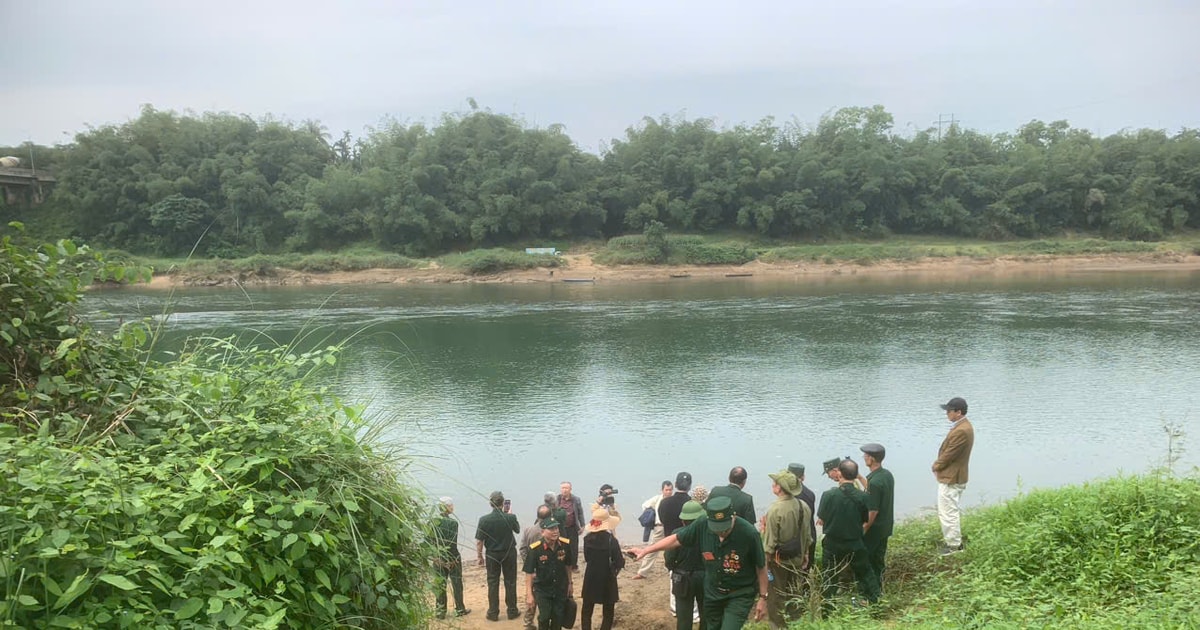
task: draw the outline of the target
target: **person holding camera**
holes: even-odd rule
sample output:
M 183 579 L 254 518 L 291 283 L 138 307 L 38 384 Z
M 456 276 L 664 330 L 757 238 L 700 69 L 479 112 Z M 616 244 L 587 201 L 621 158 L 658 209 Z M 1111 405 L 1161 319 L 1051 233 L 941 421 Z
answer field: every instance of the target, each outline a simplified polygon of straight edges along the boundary
M 598 509 L 604 509 L 612 515 L 619 518 L 620 514 L 615 505 L 615 495 L 620 492 L 609 484 L 605 484 L 600 487 L 597 499 L 589 508 L 594 512 Z
M 499 585 L 502 573 L 505 587 L 505 599 L 508 619 L 514 619 L 521 616 L 517 603 L 516 564 L 518 553 L 516 547 L 515 534 L 521 533 L 519 523 L 500 490 L 491 493 L 489 500 L 492 511 L 479 519 L 475 536 L 479 564 L 486 567 L 488 599 L 487 620 L 499 621 Z

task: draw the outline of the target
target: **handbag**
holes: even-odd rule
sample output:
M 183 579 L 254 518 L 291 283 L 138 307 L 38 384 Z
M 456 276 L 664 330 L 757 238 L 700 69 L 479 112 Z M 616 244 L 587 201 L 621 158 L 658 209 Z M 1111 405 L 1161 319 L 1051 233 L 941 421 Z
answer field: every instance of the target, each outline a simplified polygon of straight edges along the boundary
M 650 507 L 645 509 L 638 519 L 639 523 L 644 527 L 649 528 L 653 528 L 656 520 L 656 513 L 654 508 Z
M 801 534 L 779 545 L 776 551 L 778 559 L 783 561 L 790 560 L 807 554 L 802 535 L 803 531 L 801 527 Z M 802 520 L 803 517 L 803 505 L 797 498 L 798 508 Z
M 578 604 L 574 598 L 569 598 L 565 600 L 564 607 L 564 614 L 561 627 L 569 629 L 574 627 L 577 618 L 578 610 Z

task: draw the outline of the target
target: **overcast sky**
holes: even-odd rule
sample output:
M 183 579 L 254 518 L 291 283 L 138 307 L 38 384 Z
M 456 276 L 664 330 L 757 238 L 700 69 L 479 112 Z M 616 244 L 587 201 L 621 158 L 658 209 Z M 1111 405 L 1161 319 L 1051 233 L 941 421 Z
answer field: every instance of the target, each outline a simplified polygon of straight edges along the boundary
M 1200 127 L 1200 4 L 1197 0 L 961 1 L 854 2 L 845 0 L 713 1 L 620 0 L 319 2 L 115 0 L 104 1 L 0 0 L 0 21 L 5 35 L 0 54 L 0 144 L 65 142 L 88 125 L 119 123 L 136 116 L 142 103 L 175 110 L 214 110 L 322 121 L 336 137 L 344 129 L 357 135 L 388 115 L 406 121 L 434 121 L 442 112 L 465 110 L 468 96 L 495 112 L 516 113 L 538 127 L 561 122 L 580 146 L 590 151 L 646 116 L 714 117 L 723 127 L 768 116 L 810 124 L 837 107 L 881 104 L 894 114 L 898 132 L 929 127 L 940 116 L 953 114 L 967 126 L 989 131 L 1009 131 L 1032 119 L 1062 119 L 1106 135 L 1127 127 Z

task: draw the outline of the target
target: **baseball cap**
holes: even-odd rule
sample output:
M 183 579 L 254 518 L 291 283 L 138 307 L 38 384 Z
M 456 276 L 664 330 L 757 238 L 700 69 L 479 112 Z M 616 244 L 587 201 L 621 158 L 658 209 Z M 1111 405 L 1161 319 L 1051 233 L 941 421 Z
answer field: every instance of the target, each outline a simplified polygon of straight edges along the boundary
M 950 410 L 961 411 L 962 413 L 966 413 L 968 408 L 967 403 L 964 398 L 958 397 L 951 398 L 946 404 L 939 405 L 944 410 Z
M 687 472 L 679 472 L 676 477 L 675 484 L 676 489 L 680 491 L 686 491 L 691 488 L 692 480 L 691 474 Z

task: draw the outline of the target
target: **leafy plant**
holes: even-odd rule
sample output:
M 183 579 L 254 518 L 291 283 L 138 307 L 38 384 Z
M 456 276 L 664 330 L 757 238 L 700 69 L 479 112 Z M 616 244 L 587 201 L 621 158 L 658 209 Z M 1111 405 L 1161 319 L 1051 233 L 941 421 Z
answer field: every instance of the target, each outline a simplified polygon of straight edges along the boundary
M 90 267 L 76 260 L 80 250 L 65 242 L 41 252 L 27 252 L 5 237 L 0 265 L 6 338 L 0 348 L 5 367 L 0 378 L 0 524 L 0 625 L 19 627 L 272 628 L 344 627 L 386 628 L 419 626 L 427 614 L 423 593 L 431 564 L 426 499 L 403 483 L 402 460 L 371 445 L 371 428 L 361 414 L 316 386 L 316 374 L 337 364 L 336 346 L 302 354 L 285 347 L 243 349 L 228 339 L 193 339 L 168 363 L 148 359 L 148 328 L 142 323 L 125 326 L 109 339 L 76 322 L 70 308 Z

